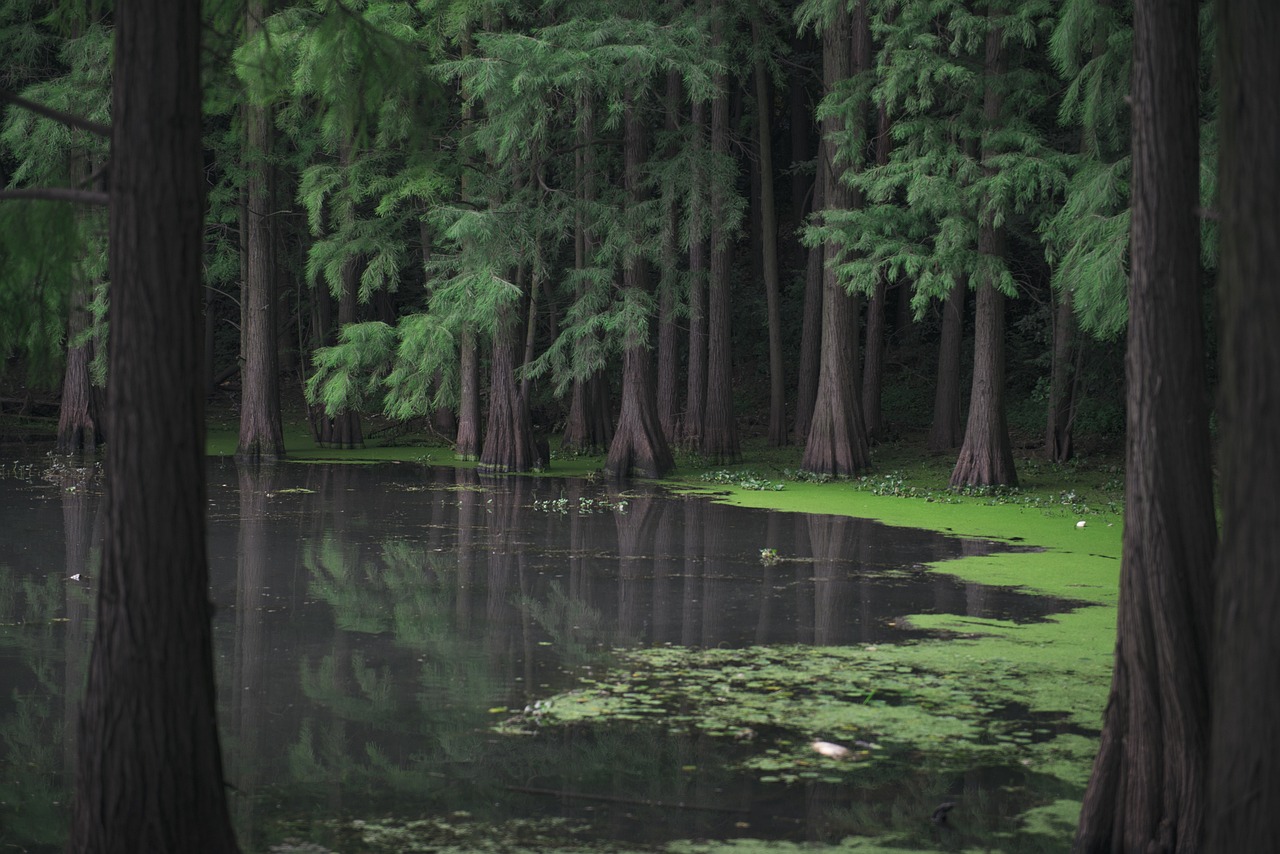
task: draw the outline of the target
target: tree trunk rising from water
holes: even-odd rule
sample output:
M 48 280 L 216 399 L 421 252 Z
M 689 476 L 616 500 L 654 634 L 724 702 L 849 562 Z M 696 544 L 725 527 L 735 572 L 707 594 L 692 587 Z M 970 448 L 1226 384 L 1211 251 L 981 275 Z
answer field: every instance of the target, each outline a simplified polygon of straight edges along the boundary
M 708 297 L 708 332 L 707 399 L 700 450 L 711 462 L 719 464 L 737 462 L 740 456 L 733 402 L 732 360 L 730 334 L 730 304 L 732 297 L 732 271 L 733 243 L 724 226 L 724 221 L 729 191 L 722 180 L 713 180 L 710 188 L 711 258 Z M 716 74 L 716 85 L 720 94 L 712 101 L 710 142 L 713 157 L 729 158 L 729 103 L 727 74 Z M 712 38 L 713 51 L 719 49 L 723 24 L 717 16 Z
M 1280 631 L 1275 617 L 1280 611 L 1280 588 L 1277 484 L 1280 480 L 1280 446 L 1275 439 L 1275 426 L 1280 419 L 1280 337 L 1275 333 L 1280 301 L 1280 110 L 1271 81 L 1280 80 L 1280 8 L 1270 0 L 1219 0 L 1219 63 L 1222 86 L 1220 167 L 1222 355 L 1222 541 L 1215 570 L 1218 586 L 1213 666 L 1209 798 L 1205 851 L 1218 852 L 1266 851 L 1276 848 L 1274 808 L 1280 801 L 1280 731 L 1276 711 L 1280 704 Z
M 246 168 L 245 199 L 241 214 L 246 221 L 242 229 L 247 239 L 242 251 L 246 256 L 243 290 L 241 364 L 242 387 L 239 435 L 236 456 L 241 459 L 271 461 L 284 455 L 279 393 L 279 361 L 277 343 L 277 314 L 275 237 L 269 221 L 274 203 L 270 161 L 273 139 L 272 112 L 269 108 L 250 104 L 244 107 Z M 254 38 L 265 16 L 264 0 L 250 0 L 245 9 L 245 39 Z
M 855 311 L 856 304 L 838 280 L 834 264 L 840 248 L 829 240 L 825 251 L 826 265 L 823 271 L 821 352 L 816 400 L 801 466 L 805 471 L 842 476 L 856 475 L 870 467 L 870 460 L 855 383 L 855 362 L 858 333 Z M 823 55 L 824 83 L 829 91 L 851 76 L 851 71 L 862 71 L 870 61 L 869 34 L 864 2 L 857 3 L 856 12 L 840 11 L 823 32 Z M 834 115 L 824 120 L 823 158 L 829 159 L 823 196 L 826 210 L 850 209 L 861 202 L 839 176 L 843 165 L 831 163 L 836 137 L 847 132 L 842 119 Z M 861 164 L 851 163 L 848 168 L 858 168 Z
M 1217 535 L 1212 500 L 1199 269 L 1199 155 L 1197 2 L 1135 2 L 1133 85 L 1133 182 L 1127 364 L 1127 410 L 1126 505 L 1114 673 L 1099 751 L 1084 799 L 1075 845 L 1080 851 L 1191 852 L 1202 850 L 1209 720 L 1206 665 L 1213 592 L 1211 570 Z
M 518 326 L 514 315 L 514 303 L 500 306 L 495 326 L 492 354 L 488 420 L 479 465 L 480 470 L 492 472 L 525 472 L 534 468 L 536 462 L 528 407 L 518 389 L 514 375 L 516 341 Z
M 642 327 L 628 330 L 625 343 L 621 411 L 605 464 L 605 472 L 609 477 L 622 478 L 634 474 L 647 477 L 661 477 L 674 468 L 674 462 L 658 418 L 648 346 L 648 321 Z M 625 188 L 633 204 L 642 203 L 646 199 L 641 173 L 645 157 L 644 127 L 634 104 L 628 104 L 624 121 L 624 156 Z M 638 295 L 646 294 L 649 287 L 649 271 L 643 258 L 633 257 L 625 261 L 623 290 Z
M 165 0 L 133 0 L 116 6 L 109 267 L 113 290 L 109 380 L 107 514 L 97 619 L 82 718 L 81 745 L 68 850 L 79 852 L 235 852 L 237 848 L 227 809 L 216 721 L 205 522 L 205 467 L 201 291 L 204 175 L 202 170 L 199 5 Z

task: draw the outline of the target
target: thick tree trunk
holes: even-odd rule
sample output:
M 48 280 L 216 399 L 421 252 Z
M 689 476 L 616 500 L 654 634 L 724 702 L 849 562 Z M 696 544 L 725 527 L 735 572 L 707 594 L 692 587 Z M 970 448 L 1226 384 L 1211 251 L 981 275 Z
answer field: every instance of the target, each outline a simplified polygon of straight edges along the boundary
M 1005 399 L 1004 297 L 993 280 L 979 282 L 975 307 L 975 355 L 968 416 L 964 441 L 950 479 L 951 487 L 973 486 L 1018 485 L 1006 420 Z M 986 38 L 984 116 L 987 127 L 997 126 L 1003 109 L 1003 97 L 999 87 L 1005 68 L 1001 28 L 991 25 Z M 985 214 L 979 226 L 978 252 L 989 257 L 1002 258 L 1005 251 L 1004 229 Z M 1001 13 L 1000 3 L 994 1 L 988 5 L 989 22 Z M 983 160 L 987 160 L 994 153 L 983 148 Z
M 991 282 L 984 282 L 978 289 L 975 310 L 975 343 L 973 376 L 964 441 L 950 479 L 951 487 L 1004 485 L 1017 486 L 1017 479 L 1005 414 L 1004 393 L 1005 356 L 1004 351 L 1004 297 Z M 992 242 L 980 237 L 980 244 Z M 1004 242 L 996 238 L 995 245 Z
M 724 212 L 727 206 L 730 189 L 723 180 L 712 179 L 709 196 L 711 227 L 711 262 L 708 295 L 708 341 L 707 396 L 700 451 L 712 463 L 734 463 L 740 458 L 733 399 L 733 388 L 730 314 L 733 243 L 724 225 Z M 718 159 L 729 159 L 729 120 L 728 77 L 727 73 L 715 75 L 716 85 L 720 93 L 711 103 L 711 154 Z M 722 38 L 717 22 L 712 44 L 718 44 Z
M 204 407 L 201 320 L 201 250 L 204 212 L 199 73 L 201 21 L 198 4 L 137 0 L 116 7 L 109 271 L 113 289 L 109 378 L 107 516 L 95 633 L 82 719 L 80 753 L 68 850 L 79 852 L 236 852 L 237 848 L 228 813 L 216 721 L 205 519 Z
M 242 383 L 239 434 L 236 457 L 248 461 L 272 461 L 284 456 L 279 389 L 279 359 L 277 339 L 276 246 L 270 217 L 274 204 L 269 159 L 273 147 L 272 112 L 269 107 L 248 104 L 244 107 L 246 163 L 245 203 L 242 208 L 242 231 L 247 241 L 243 247 L 245 276 L 242 289 L 241 366 Z M 245 38 L 250 40 L 260 28 L 265 15 L 264 0 L 250 0 L 245 7 Z
M 814 409 L 818 383 L 818 367 L 821 349 L 823 268 L 823 246 L 815 246 L 807 250 L 800 351 L 797 379 L 797 396 L 794 441 L 799 445 L 807 442 Z M 825 203 L 822 190 L 826 171 L 825 158 L 820 151 L 813 201 L 816 210 L 820 210 Z
M 588 376 L 574 380 L 571 391 L 569 412 L 561 441 L 561 449 L 567 452 L 593 454 L 606 450 L 611 442 L 613 425 L 608 399 L 608 386 L 603 371 L 596 371 Z M 589 98 L 584 97 L 578 108 L 581 116 L 578 133 L 579 144 L 575 164 L 582 208 L 590 208 L 596 200 L 596 173 L 594 143 L 594 110 Z M 575 270 L 582 272 L 595 264 L 596 238 L 580 208 L 575 220 Z M 593 360 L 602 344 L 597 338 L 576 341 L 574 359 L 579 363 Z M 577 289 L 577 300 L 584 300 L 587 295 L 587 286 L 580 284 Z
M 464 460 L 477 460 L 480 454 L 480 404 L 479 349 L 475 333 L 468 325 L 459 333 L 459 406 L 455 447 L 455 457 Z
M 689 204 L 689 292 L 688 296 L 689 332 L 685 410 L 681 422 L 681 444 L 694 450 L 701 445 L 706 407 L 708 344 L 707 337 L 707 296 L 709 261 L 709 249 L 704 221 L 703 201 L 708 190 L 708 176 L 695 166 Z M 694 157 L 699 157 L 706 146 L 706 103 L 694 102 L 691 109 Z
M 959 447 L 963 439 L 961 413 L 961 367 L 963 320 L 967 287 L 957 284 L 948 294 L 943 305 L 943 315 L 937 364 L 933 417 L 927 444 L 930 451 L 947 451 Z
M 69 295 L 66 358 L 63 377 L 56 448 L 59 454 L 95 455 L 103 439 L 99 409 L 92 382 L 90 367 L 94 357 L 94 343 L 92 339 L 85 340 L 92 326 L 92 317 L 89 309 L 94 284 L 78 270 L 72 282 Z M 82 184 L 92 173 L 90 160 L 81 150 L 71 152 L 69 165 L 73 184 Z
M 767 314 L 769 346 L 770 408 L 767 441 L 779 448 L 787 443 L 787 432 L 785 410 L 785 383 L 782 346 L 777 216 L 773 170 L 771 107 L 769 80 L 763 57 L 757 57 L 754 69 L 760 180 L 761 234 L 762 262 Z M 756 20 L 753 24 L 753 37 L 758 46 L 761 42 L 761 23 Z
M 1198 2 L 1139 0 L 1134 8 L 1132 220 L 1127 377 L 1126 507 L 1114 672 L 1099 751 L 1083 803 L 1076 843 L 1081 851 L 1193 852 L 1202 850 L 1209 720 L 1207 663 L 1213 596 L 1212 565 L 1216 536 L 1211 480 L 1198 255 Z M 1259 796 L 1256 779 L 1248 779 L 1249 798 Z
M 633 474 L 648 477 L 662 477 L 674 468 L 674 462 L 658 419 L 648 347 L 649 330 L 647 318 L 641 326 L 627 330 L 624 345 L 624 363 L 621 412 L 605 465 L 606 476 L 623 478 Z M 624 179 L 625 189 L 632 204 L 642 204 L 646 198 L 641 173 L 645 158 L 645 145 L 642 120 L 633 104 L 628 103 L 624 120 Z M 644 293 L 649 289 L 647 264 L 640 258 L 631 258 L 624 267 L 624 288 Z
M 523 472 L 532 470 L 537 463 L 528 409 L 519 391 L 514 375 L 517 330 L 511 305 L 499 307 L 493 339 L 488 417 L 484 441 L 478 467 L 484 472 Z
M 664 435 L 670 444 L 678 440 L 678 381 L 679 373 L 678 328 L 676 319 L 677 295 L 680 284 L 678 228 L 680 218 L 679 187 L 665 187 L 662 236 L 661 267 L 659 282 L 659 301 L 657 367 L 657 408 Z M 678 71 L 669 71 L 667 77 L 665 130 L 673 137 L 679 126 L 681 87 Z M 677 143 L 673 142 L 668 149 L 668 156 L 675 156 Z
M 60 454 L 75 454 L 94 455 L 103 439 L 91 378 L 90 365 L 93 359 L 93 341 L 80 341 L 90 328 L 91 321 L 88 308 L 90 282 L 77 280 L 73 283 L 70 298 L 67 340 L 68 344 L 62 387 L 56 450 Z
M 856 301 L 848 295 L 838 280 L 834 265 L 840 247 L 829 240 L 824 249 L 822 330 L 819 375 L 814 409 L 801 466 L 806 471 L 841 476 L 855 475 L 870 467 L 870 458 L 854 381 L 858 331 L 855 313 Z M 853 74 L 867 69 L 870 60 L 869 33 L 864 0 L 859 0 L 853 12 L 842 9 L 823 33 L 824 84 L 830 92 Z M 838 164 L 834 162 L 835 140 L 847 130 L 839 116 L 824 120 L 823 158 L 829 162 L 823 196 L 826 210 L 842 210 L 860 206 L 861 200 L 839 177 L 843 168 L 858 169 L 861 163 Z
M 1064 292 L 1055 304 L 1053 314 L 1051 362 L 1046 437 L 1046 455 L 1050 461 L 1060 463 L 1068 462 L 1073 454 L 1072 431 L 1077 402 L 1075 393 L 1077 382 L 1075 372 L 1078 347 L 1076 342 L 1074 309 L 1071 295 Z
M 1280 339 L 1275 330 L 1280 313 L 1280 187 L 1280 111 L 1273 88 L 1263 82 L 1280 80 L 1280 8 L 1267 0 L 1219 0 L 1219 64 L 1222 83 L 1220 168 L 1221 252 L 1220 276 L 1223 377 L 1221 398 L 1223 537 L 1215 570 L 1218 586 L 1213 663 L 1212 722 L 1206 852 L 1265 851 L 1276 847 L 1274 805 L 1280 802 L 1280 724 L 1275 713 L 1280 704 L 1280 635 L 1275 617 L 1280 611 L 1280 527 L 1276 484 L 1280 482 L 1280 446 L 1273 431 L 1280 420 Z

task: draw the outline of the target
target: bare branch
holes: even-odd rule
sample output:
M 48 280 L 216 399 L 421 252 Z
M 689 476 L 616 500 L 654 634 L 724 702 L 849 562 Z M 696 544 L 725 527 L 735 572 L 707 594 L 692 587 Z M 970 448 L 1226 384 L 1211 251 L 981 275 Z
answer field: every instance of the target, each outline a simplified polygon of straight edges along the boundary
M 46 188 L 25 188 L 6 190 L 0 190 L 0 200 L 15 199 L 23 199 L 65 201 L 101 205 L 107 205 L 109 201 L 109 194 L 105 192 L 68 188 L 44 187 Z
M 108 139 L 112 136 L 110 126 L 74 115 L 28 100 L 8 90 L 0 89 L 0 101 L 6 101 L 14 104 L 19 107 L 74 128 L 90 132 Z

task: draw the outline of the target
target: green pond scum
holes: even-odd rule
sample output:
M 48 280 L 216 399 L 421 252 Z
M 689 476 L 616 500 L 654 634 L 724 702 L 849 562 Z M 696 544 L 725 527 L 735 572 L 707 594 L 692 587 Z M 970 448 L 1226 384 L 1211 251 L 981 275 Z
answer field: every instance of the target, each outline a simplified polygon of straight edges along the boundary
M 712 467 L 686 454 L 667 487 L 717 501 L 778 512 L 846 515 L 1021 546 L 1017 551 L 963 558 L 921 568 L 974 584 L 1006 586 L 1064 601 L 1064 611 L 1039 621 L 1020 622 L 943 614 L 903 614 L 897 624 L 929 633 L 924 639 L 841 647 L 760 646 L 743 649 L 703 649 L 675 646 L 617 651 L 613 666 L 522 709 L 495 709 L 494 732 L 510 739 L 536 739 L 565 728 L 606 733 L 674 733 L 724 741 L 735 770 L 759 786 L 845 793 L 826 806 L 818 838 L 802 843 L 752 838 L 750 822 L 743 822 L 741 838 L 629 846 L 599 839 L 566 821 L 541 821 L 494 824 L 460 815 L 420 821 L 392 819 L 336 820 L 296 839 L 280 826 L 272 851 L 597 851 L 660 850 L 689 854 L 808 851 L 896 852 L 926 850 L 1029 852 L 1068 850 L 1093 757 L 1111 673 L 1122 528 L 1121 466 L 1113 460 L 1057 466 L 1026 458 L 1018 463 L 1022 489 L 956 493 L 945 486 L 952 459 L 905 444 L 877 448 L 874 473 L 854 480 L 813 480 L 796 471 L 797 451 L 747 447 L 744 466 Z M 474 465 L 454 460 L 449 448 L 372 441 L 364 450 L 317 449 L 306 434 L 289 440 L 290 461 L 402 462 L 437 465 Z M 550 476 L 596 476 L 600 458 L 553 456 Z M 232 431 L 210 431 L 210 453 L 233 453 Z M 767 548 L 760 559 L 786 563 L 788 556 Z M 933 812 L 941 802 L 956 804 L 940 821 Z M 819 752 L 822 743 L 839 748 L 839 756 Z M 538 510 L 558 512 L 554 500 Z

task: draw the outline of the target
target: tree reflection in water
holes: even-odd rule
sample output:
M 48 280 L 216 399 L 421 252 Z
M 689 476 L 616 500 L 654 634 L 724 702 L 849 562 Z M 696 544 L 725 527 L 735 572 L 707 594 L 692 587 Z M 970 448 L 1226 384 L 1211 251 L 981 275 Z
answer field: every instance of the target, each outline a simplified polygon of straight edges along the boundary
M 288 827 L 322 818 L 467 813 L 484 823 L 551 814 L 590 821 L 598 834 L 631 840 L 743 834 L 825 838 L 857 811 L 847 788 L 814 785 L 784 790 L 729 770 L 727 761 L 752 747 L 701 734 L 674 739 L 663 729 L 622 721 L 613 726 L 504 737 L 492 728 L 507 718 L 606 669 L 615 648 L 669 644 L 718 647 L 764 644 L 876 642 L 911 636 L 891 623 L 900 615 L 942 610 L 1032 620 L 1054 609 L 1054 604 L 913 569 L 991 547 L 920 532 L 901 532 L 856 519 L 747 511 L 634 484 L 624 491 L 580 480 L 479 477 L 473 470 L 386 466 L 243 466 L 217 461 L 210 478 L 212 583 L 223 731 L 237 828 L 245 850 L 263 849 Z M 74 747 L 74 714 L 90 631 L 91 585 L 64 582 L 78 571 L 91 580 L 97 497 L 83 493 L 16 492 L 2 480 L 19 531 L 64 529 L 64 559 L 0 567 L 0 670 L 9 689 L 0 701 L 3 837 L 33 849 L 58 847 L 65 816 L 56 806 Z M 898 792 L 904 798 L 931 798 L 929 784 L 917 781 Z M 761 561 L 761 549 L 772 549 L 779 559 Z

